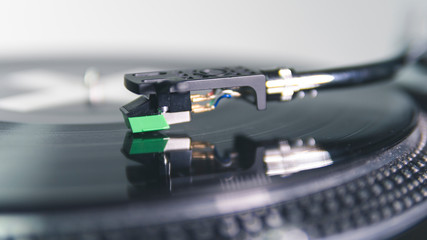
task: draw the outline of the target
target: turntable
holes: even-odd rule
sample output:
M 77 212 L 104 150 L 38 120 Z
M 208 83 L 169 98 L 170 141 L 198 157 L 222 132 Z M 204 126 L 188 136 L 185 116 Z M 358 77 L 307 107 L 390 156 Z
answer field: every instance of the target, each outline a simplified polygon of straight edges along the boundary
M 224 100 L 217 109 L 192 115 L 192 121 L 173 125 L 163 131 L 144 133 L 133 133 L 127 128 L 119 111 L 120 107 L 138 96 L 124 89 L 122 80 L 125 73 L 195 67 L 174 62 L 152 65 L 146 60 L 110 59 L 91 59 L 61 60 L 53 59 L 40 61 L 5 62 L 1 63 L 0 102 L 1 163 L 0 170 L 0 238 L 5 239 L 321 239 L 382 239 L 397 236 L 423 221 L 427 212 L 427 179 L 426 164 L 427 118 L 425 100 L 427 95 L 426 69 L 422 62 L 406 68 L 387 81 L 345 88 L 321 90 L 314 99 L 308 96 L 284 103 L 279 101 L 269 102 L 266 111 L 260 111 L 243 99 Z

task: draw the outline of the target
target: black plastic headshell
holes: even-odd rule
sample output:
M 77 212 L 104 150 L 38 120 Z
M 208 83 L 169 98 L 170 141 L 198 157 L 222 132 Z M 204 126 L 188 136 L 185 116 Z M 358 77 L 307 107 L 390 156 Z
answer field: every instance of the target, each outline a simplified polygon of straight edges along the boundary
M 241 67 L 233 68 L 219 68 L 207 69 L 187 70 L 165 71 L 125 74 L 125 85 L 127 89 L 135 93 L 147 96 L 153 94 L 162 95 L 162 93 L 183 93 L 193 91 L 216 89 L 223 88 L 244 87 L 248 87 L 254 90 L 256 99 L 256 103 L 258 110 L 264 110 L 266 107 L 266 78 L 264 74 L 257 70 L 253 70 Z M 161 96 L 159 100 L 163 101 Z

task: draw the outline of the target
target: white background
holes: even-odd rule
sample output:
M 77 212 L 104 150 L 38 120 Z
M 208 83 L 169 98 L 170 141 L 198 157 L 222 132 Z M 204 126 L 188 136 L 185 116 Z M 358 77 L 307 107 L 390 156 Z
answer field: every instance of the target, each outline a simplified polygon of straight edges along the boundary
M 142 1 L 127 0 L 117 1 L 106 0 L 66 1 L 57 0 L 15 1 L 3 0 L 0 4 L 0 60 L 53 58 L 92 57 L 110 57 L 119 56 L 167 59 L 184 59 L 192 61 L 199 59 L 217 59 L 231 62 L 252 59 L 283 65 L 283 61 L 309 61 L 324 66 L 332 65 L 337 66 L 368 62 L 390 57 L 400 52 L 411 36 L 422 28 L 419 17 L 427 14 L 421 6 L 423 1 L 385 0 L 374 0 L 343 1 L 335 0 L 311 1 L 226 1 L 222 0 L 210 1 L 193 0 L 165 1 L 158 0 Z

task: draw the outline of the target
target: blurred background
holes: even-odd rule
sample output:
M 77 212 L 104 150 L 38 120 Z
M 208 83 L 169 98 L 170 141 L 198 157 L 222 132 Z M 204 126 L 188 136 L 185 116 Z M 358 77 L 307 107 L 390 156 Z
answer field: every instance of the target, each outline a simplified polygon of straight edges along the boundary
M 35 1 L 7 0 L 1 2 L 0 13 L 0 61 L 28 59 L 114 57 L 138 58 L 179 61 L 193 61 L 220 62 L 224 64 L 234 64 L 255 63 L 261 67 L 303 63 L 315 63 L 318 67 L 331 66 L 340 66 L 363 63 L 387 58 L 398 54 L 414 36 L 420 35 L 425 27 L 420 19 L 425 15 L 426 3 L 422 0 L 383 0 L 371 1 L 367 0 L 349 1 L 328 0 L 320 1 L 275 0 L 255 1 L 228 1 L 224 0 L 210 1 L 187 0 L 175 1 L 161 0 L 151 1 L 125 0 L 119 1 L 105 0 L 75 1 L 41 0 Z

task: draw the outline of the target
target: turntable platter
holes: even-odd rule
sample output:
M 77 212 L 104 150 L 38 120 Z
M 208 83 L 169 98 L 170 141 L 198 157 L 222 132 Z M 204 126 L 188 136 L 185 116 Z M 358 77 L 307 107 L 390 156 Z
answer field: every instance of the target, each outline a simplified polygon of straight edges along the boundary
M 328 192 L 335 196 L 340 188 L 348 189 L 351 182 L 386 171 L 382 167 L 412 154 L 418 172 L 412 175 L 423 176 L 416 162 L 425 142 L 424 113 L 396 83 L 385 83 L 345 89 L 323 91 L 315 98 L 300 99 L 287 103 L 271 102 L 265 111 L 258 111 L 250 104 L 241 100 L 224 101 L 216 111 L 194 115 L 190 123 L 176 125 L 161 133 L 170 139 L 177 136 L 215 149 L 215 155 L 202 155 L 205 160 L 223 164 L 221 168 L 207 169 L 203 164 L 198 167 L 173 163 L 172 155 L 168 155 L 169 165 L 159 167 L 157 162 L 146 160 L 148 156 L 166 156 L 156 152 L 132 154 L 126 151 L 126 145 L 143 141 L 147 136 L 134 136 L 131 143 L 118 108 L 136 95 L 118 91 L 111 95 L 122 83 L 122 74 L 132 69 L 160 69 L 165 66 L 146 66 L 137 61 L 69 62 L 54 61 L 41 64 L 15 63 L 2 68 L 4 79 L 0 84 L 0 151 L 2 158 L 0 165 L 0 209 L 9 217 L 15 217 L 25 225 L 27 217 L 39 214 L 45 219 L 41 227 L 29 224 L 21 234 L 62 234 L 63 230 L 68 234 L 147 226 L 205 218 L 215 218 L 263 208 L 268 212 L 277 211 L 292 224 L 309 236 L 323 237 L 345 232 L 346 228 L 329 230 L 319 223 L 304 206 L 317 197 L 324 205 Z M 330 163 L 290 174 L 270 175 L 265 172 L 266 160 L 255 169 L 246 154 L 260 146 L 266 152 L 272 145 L 288 141 L 292 150 L 305 145 L 308 139 L 330 157 Z M 100 216 L 115 216 L 116 221 L 108 222 L 104 217 L 102 221 L 81 230 L 79 225 L 73 225 L 65 230 L 61 227 L 80 217 L 90 222 Z M 93 86 L 87 86 L 85 79 L 91 74 L 99 74 L 98 82 L 103 88 L 101 101 L 91 101 Z M 409 194 L 420 194 L 426 184 L 418 182 L 422 186 L 382 205 L 388 207 Z M 322 210 L 327 218 L 343 218 L 337 212 Z M 349 229 L 358 229 L 354 214 L 348 213 L 351 218 Z M 238 194 L 252 200 L 235 205 Z M 157 173 L 152 176 L 149 174 L 163 168 L 171 172 L 167 176 Z M 353 209 L 362 209 L 364 201 L 354 200 Z M 237 150 L 239 166 L 231 157 Z M 57 227 L 51 232 L 44 228 L 53 224 Z M 377 222 L 393 218 L 394 211 L 388 218 L 380 217 Z M 371 180 L 382 186 L 384 180 Z M 290 220 L 302 213 L 308 216 Z M 295 212 L 290 210 L 291 204 L 297 205 Z M 244 226 L 244 220 L 239 218 L 240 225 Z M 19 107 L 26 100 L 29 105 Z M 238 137 L 245 137 L 245 141 L 241 142 Z M 366 198 L 373 199 L 372 193 Z M 88 70 L 85 66 L 95 66 Z M 181 154 L 176 161 L 181 161 Z

